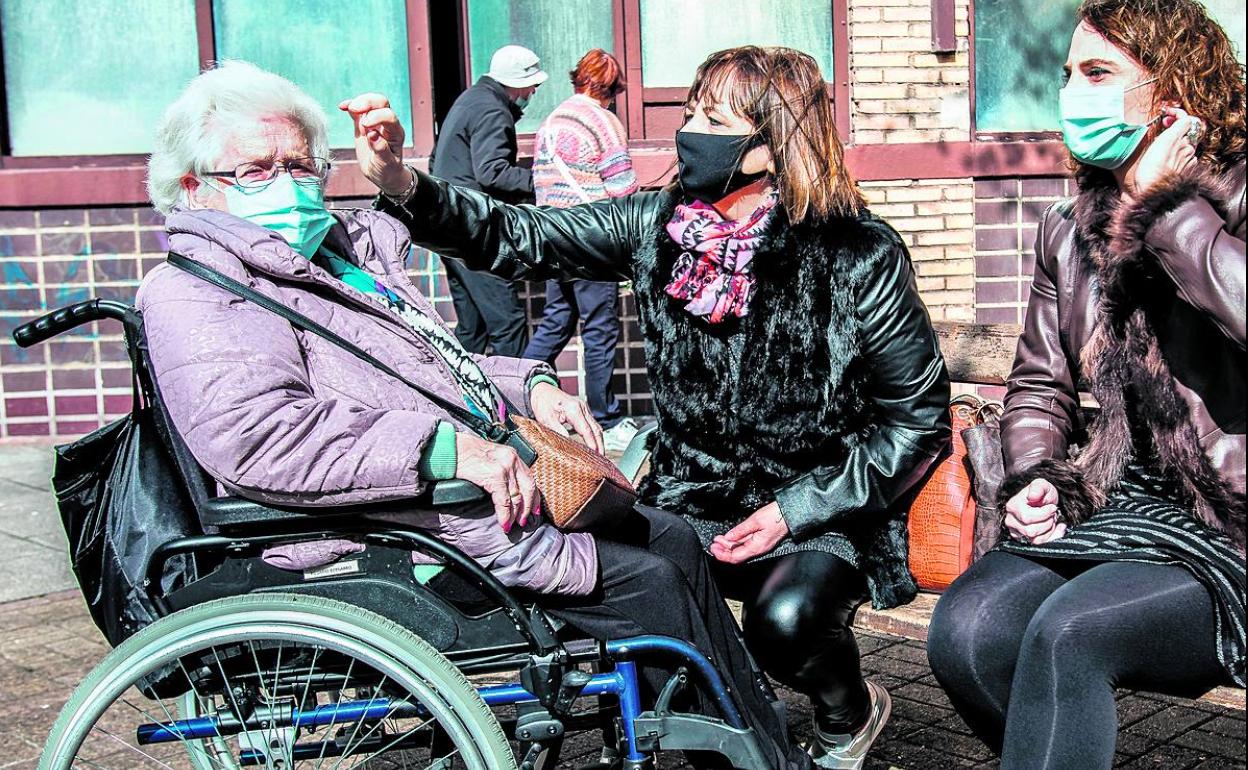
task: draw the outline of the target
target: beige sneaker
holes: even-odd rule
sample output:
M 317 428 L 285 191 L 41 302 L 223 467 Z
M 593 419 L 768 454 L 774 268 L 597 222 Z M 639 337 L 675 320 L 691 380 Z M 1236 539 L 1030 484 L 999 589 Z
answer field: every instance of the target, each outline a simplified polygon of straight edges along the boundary
M 626 417 L 604 432 L 604 441 L 605 447 L 608 452 L 620 453 L 626 451 L 634 436 L 639 432 L 639 427 L 631 417 Z
M 831 770 L 861 770 L 868 751 L 885 726 L 891 713 L 891 699 L 886 689 L 868 679 L 866 683 L 870 699 L 870 710 L 865 725 L 855 734 L 830 735 L 816 730 L 808 748 L 815 767 Z

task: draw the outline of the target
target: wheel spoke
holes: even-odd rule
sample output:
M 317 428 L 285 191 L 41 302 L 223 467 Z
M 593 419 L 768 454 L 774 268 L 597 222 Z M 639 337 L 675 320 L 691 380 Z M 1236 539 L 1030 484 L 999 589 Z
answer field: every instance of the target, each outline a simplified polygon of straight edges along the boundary
M 514 762 L 514 756 L 490 709 L 448 659 L 425 640 L 371 612 L 327 598 L 279 595 L 251 595 L 207 602 L 168 615 L 122 644 L 83 679 L 50 732 L 42 764 L 52 770 L 103 770 L 107 767 L 212 770 L 238 770 L 242 761 L 267 770 L 373 768 L 441 770 L 483 770 Z
M 130 744 L 106 729 L 101 727 L 96 726 L 96 729 L 112 740 L 120 744 L 130 750 L 168 770 L 174 770 L 169 765 L 145 752 L 137 747 Z
M 338 770 L 341 764 L 352 752 L 354 745 L 359 745 L 371 735 L 384 721 L 393 712 L 394 706 L 392 705 L 387 713 L 357 742 L 356 738 L 363 723 L 363 718 L 357 719 L 351 734 L 346 743 L 343 754 L 336 763 L 332 766 L 331 770 Z M 388 681 L 388 677 L 383 677 L 382 681 L 371 691 L 370 697 L 364 709 L 365 714 L 377 700 L 377 695 Z
M 348 667 L 342 687 L 337 693 L 337 699 L 334 704 L 341 703 L 342 693 L 348 689 L 355 662 L 353 657 L 348 665 Z M 316 770 L 320 770 L 323 764 L 325 757 L 325 751 L 328 746 L 328 742 L 323 742 L 321 751 L 317 759 Z M 330 724 L 326 730 L 326 735 L 332 736 L 333 729 L 337 722 L 338 712 L 336 707 L 332 715 Z

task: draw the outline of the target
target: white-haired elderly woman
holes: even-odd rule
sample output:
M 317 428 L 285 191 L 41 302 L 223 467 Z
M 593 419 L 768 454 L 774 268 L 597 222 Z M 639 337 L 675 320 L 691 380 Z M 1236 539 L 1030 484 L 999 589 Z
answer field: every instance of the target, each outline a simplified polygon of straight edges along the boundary
M 681 518 L 645 507 L 609 534 L 563 533 L 542 518 L 534 478 L 512 449 L 481 439 L 431 400 L 318 336 L 297 330 L 284 318 L 166 263 L 146 276 L 138 296 L 158 385 L 177 430 L 201 465 L 230 493 L 262 501 L 314 507 L 416 497 L 430 481 L 459 477 L 485 488 L 492 502 L 416 519 L 415 523 L 454 543 L 508 585 L 544 597 L 552 613 L 598 639 L 656 632 L 690 640 L 722 666 L 748 719 L 771 739 L 776 766 L 809 766 L 787 735 L 738 637 L 738 629 L 710 579 L 697 537 Z M 149 190 L 154 205 L 165 214 L 171 250 L 204 264 L 311 318 L 432 392 L 481 416 L 499 417 L 511 404 L 551 428 L 573 430 L 600 452 L 603 435 L 584 403 L 561 392 L 548 365 L 535 361 L 467 354 L 404 268 L 411 250 L 405 226 L 375 210 L 325 209 L 324 188 L 329 168 L 325 113 L 289 80 L 236 60 L 197 76 L 161 120 L 150 165 Z M 267 557 L 280 566 L 305 569 L 361 547 L 340 541 L 328 547 L 274 549 Z M 646 676 L 652 687 L 665 681 L 663 671 Z

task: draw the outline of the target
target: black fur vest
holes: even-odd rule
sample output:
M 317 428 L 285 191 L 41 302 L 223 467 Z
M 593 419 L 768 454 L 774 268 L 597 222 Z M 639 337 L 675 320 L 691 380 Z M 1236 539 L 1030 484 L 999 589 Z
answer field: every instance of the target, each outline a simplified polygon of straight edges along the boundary
M 779 211 L 754 256 L 758 285 L 747 316 L 712 325 L 695 316 L 663 291 L 680 250 L 663 229 L 675 207 L 671 201 L 659 211 L 654 232 L 634 256 L 634 286 L 659 429 L 649 474 L 640 490 L 642 502 L 690 517 L 736 523 L 775 498 L 775 490 L 821 465 L 835 467 L 869 434 L 876 419 L 869 392 L 870 365 L 862 354 L 856 298 L 887 252 L 881 249 L 876 217 L 865 210 L 860 217 L 791 226 Z M 907 564 L 905 509 L 841 530 L 859 552 L 875 608 L 893 607 L 913 599 L 917 589 Z
M 672 216 L 674 200 L 661 207 L 654 232 L 634 258 L 634 284 L 659 430 L 650 473 L 641 491 L 645 503 L 694 517 L 736 522 L 775 499 L 774 490 L 817 466 L 837 465 L 868 430 L 869 416 L 866 395 L 867 368 L 861 356 L 855 304 L 858 289 L 873 267 L 871 249 L 854 250 L 851 243 L 858 220 L 844 219 L 791 227 L 779 208 L 753 259 L 758 283 L 747 316 L 712 325 L 684 310 L 684 303 L 664 293 L 680 249 L 662 227 Z

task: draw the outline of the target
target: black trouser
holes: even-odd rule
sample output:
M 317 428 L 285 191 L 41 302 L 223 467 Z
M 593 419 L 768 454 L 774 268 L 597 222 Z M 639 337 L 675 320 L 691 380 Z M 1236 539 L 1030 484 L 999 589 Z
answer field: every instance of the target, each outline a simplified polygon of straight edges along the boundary
M 1221 682 L 1224 675 L 1216 654 L 1215 611 L 1209 591 L 1181 566 L 1127 562 L 1036 561 L 1006 552 L 990 552 L 960 577 L 938 602 L 929 631 L 928 653 L 934 674 L 967 724 L 991 747 L 1001 752 L 1003 770 L 1026 768 L 1092 770 L 1112 767 L 1117 729 L 1114 688 L 1121 687 L 1192 696 Z
M 601 579 L 598 590 L 586 597 L 543 596 L 541 603 L 550 613 L 594 638 L 607 639 L 658 633 L 690 641 L 708 657 L 724 677 L 745 720 L 759 735 L 765 752 L 776 768 L 808 768 L 811 764 L 801 748 L 790 741 L 777 699 L 745 649 L 734 619 L 714 583 L 700 543 L 692 528 L 680 517 L 655 509 L 639 507 L 636 515 L 623 522 L 614 532 L 596 534 Z M 651 666 L 641 669 L 650 704 L 668 678 L 670 670 Z M 693 707 L 714 714 L 714 708 L 699 697 Z M 712 757 L 696 757 L 697 765 L 720 766 Z
M 871 702 L 860 670 L 859 651 L 851 628 L 855 611 L 867 596 L 865 576 L 845 560 L 826 552 L 808 551 L 741 565 L 714 564 L 715 579 L 726 596 L 743 601 L 743 626 L 747 646 L 767 674 L 811 698 L 817 726 L 826 733 L 845 733 L 862 723 Z
M 611 427 L 621 419 L 621 408 L 611 385 L 615 367 L 615 353 L 620 334 L 620 321 L 618 313 L 618 285 L 613 282 L 578 280 L 566 282 L 547 281 L 546 302 L 542 318 L 524 353 L 523 358 L 546 361 L 553 366 L 557 357 L 576 332 L 578 321 L 583 321 L 581 332 L 585 363 L 586 397 L 594 417 L 604 429 Z
M 520 358 L 523 352 L 528 338 L 527 317 L 521 300 L 513 283 L 487 273 L 471 271 L 456 259 L 448 258 L 442 260 L 446 270 L 447 279 L 457 316 L 455 334 L 468 353 L 486 354 L 488 344 L 494 355 Z

